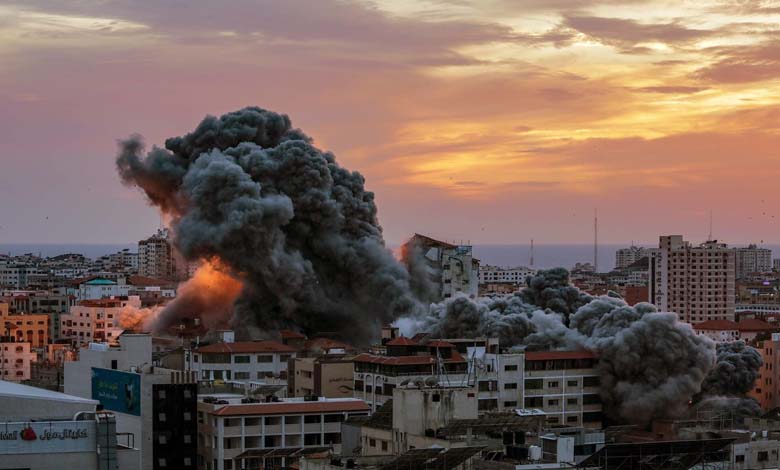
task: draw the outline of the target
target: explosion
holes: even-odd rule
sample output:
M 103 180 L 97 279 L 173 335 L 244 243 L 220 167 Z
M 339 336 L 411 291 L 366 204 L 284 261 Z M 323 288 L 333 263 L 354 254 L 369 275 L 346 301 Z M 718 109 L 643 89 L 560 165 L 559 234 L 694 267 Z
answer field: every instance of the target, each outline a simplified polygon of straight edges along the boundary
M 267 331 L 290 329 L 308 332 L 331 331 L 369 344 L 381 327 L 401 316 L 419 312 L 423 308 L 410 289 L 410 275 L 385 246 L 372 193 L 365 190 L 363 176 L 338 166 L 334 155 L 316 148 L 309 137 L 291 125 L 289 117 L 252 106 L 217 118 L 208 115 L 191 134 L 166 140 L 164 149 L 155 147 L 144 156 L 142 140 L 137 135 L 121 143 L 116 165 L 123 183 L 141 188 L 151 202 L 170 217 L 176 247 L 187 260 L 218 258 L 232 277 L 240 279 L 242 289 L 233 306 L 233 324 L 241 335 L 248 326 Z M 196 292 L 182 291 L 173 308 L 161 314 L 157 326 L 174 319 L 182 311 L 203 304 Z

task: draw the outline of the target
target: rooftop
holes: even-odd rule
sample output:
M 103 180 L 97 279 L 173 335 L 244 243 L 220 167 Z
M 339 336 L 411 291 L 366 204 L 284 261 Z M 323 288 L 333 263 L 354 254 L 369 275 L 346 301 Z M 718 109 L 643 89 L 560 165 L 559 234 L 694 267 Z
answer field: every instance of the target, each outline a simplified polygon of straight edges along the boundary
M 93 404 L 97 405 L 99 401 L 79 397 L 49 390 L 20 384 L 8 381 L 0 380 L 0 397 L 7 398 L 15 397 L 29 399 L 34 399 L 73 403 Z
M 753 318 L 755 319 L 745 319 L 741 321 L 736 324 L 739 331 L 753 332 L 754 331 L 767 331 L 776 330 L 777 328 L 762 320 Z
M 738 324 L 730 320 L 720 319 L 718 320 L 709 320 L 704 322 L 693 324 L 692 326 L 694 330 L 716 331 L 731 330 L 738 330 Z
M 364 353 L 354 357 L 354 361 L 359 362 L 392 365 L 418 365 L 435 364 L 437 360 L 435 356 L 427 355 L 403 356 L 383 356 Z M 454 351 L 452 357 L 443 359 L 444 363 L 458 363 L 467 361 L 458 352 Z
M 547 360 L 570 359 L 593 359 L 598 358 L 596 354 L 590 351 L 584 350 L 577 351 L 541 351 L 525 352 L 525 360 Z
M 418 343 L 407 337 L 401 336 L 387 342 L 385 346 L 409 346 L 418 345 Z
M 269 353 L 278 352 L 280 353 L 295 352 L 296 349 L 276 341 L 268 340 L 263 341 L 240 342 L 226 343 L 217 343 L 201 347 L 195 350 L 195 352 L 202 353 L 226 353 L 230 354 L 241 353 Z
M 317 401 L 310 401 L 294 400 L 280 402 L 260 403 L 225 405 L 223 406 L 217 405 L 211 413 L 220 416 L 257 415 L 300 414 L 327 413 L 350 412 L 367 412 L 371 409 L 364 401 L 352 398 L 347 398 L 343 399 L 328 399 Z

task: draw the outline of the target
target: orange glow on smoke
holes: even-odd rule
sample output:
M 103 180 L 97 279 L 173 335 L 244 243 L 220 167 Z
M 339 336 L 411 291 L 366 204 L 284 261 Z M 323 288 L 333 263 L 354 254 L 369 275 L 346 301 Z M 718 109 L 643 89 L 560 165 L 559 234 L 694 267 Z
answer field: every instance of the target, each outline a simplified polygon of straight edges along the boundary
M 155 330 L 157 321 L 167 309 L 179 307 L 188 302 L 196 301 L 199 305 L 208 306 L 207 311 L 198 312 L 208 318 L 211 313 L 221 316 L 228 311 L 242 290 L 242 283 L 231 275 L 218 258 L 213 258 L 202 262 L 192 277 L 178 286 L 176 298 L 166 305 L 147 308 L 124 307 L 119 313 L 119 324 L 120 328 L 146 331 Z

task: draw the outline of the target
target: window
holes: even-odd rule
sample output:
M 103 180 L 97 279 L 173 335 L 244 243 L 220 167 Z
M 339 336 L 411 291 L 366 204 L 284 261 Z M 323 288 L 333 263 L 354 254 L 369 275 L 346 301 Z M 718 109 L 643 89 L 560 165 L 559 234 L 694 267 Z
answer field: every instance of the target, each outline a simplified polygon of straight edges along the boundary
M 192 441 L 191 435 L 187 434 L 183 436 L 183 442 L 186 444 L 190 444 Z
M 524 402 L 525 408 L 541 408 L 543 405 L 543 397 L 526 397 Z
M 601 384 L 600 383 L 599 377 L 593 376 L 589 376 L 591 377 L 585 377 L 583 383 L 584 381 L 583 386 L 586 387 L 597 387 Z
M 438 394 L 433 394 L 432 397 L 432 402 L 440 402 L 440 395 Z
M 167 444 L 167 438 L 164 434 L 160 434 L 158 437 L 158 443 L 163 445 Z
M 518 369 L 518 365 L 505 365 L 504 368 L 505 371 L 517 371 Z
M 257 358 L 257 362 L 260 363 L 272 363 L 273 361 L 273 356 L 271 355 L 258 355 Z
M 237 355 L 233 357 L 234 361 L 234 363 L 241 364 L 250 362 L 250 356 L 246 355 Z
M 547 401 L 547 405 L 550 406 L 559 406 L 559 399 L 550 399 Z
M 762 462 L 767 461 L 768 459 L 768 451 L 759 451 L 757 454 L 757 461 Z
M 306 415 L 304 418 L 304 422 L 307 423 L 320 423 L 321 421 L 321 416 L 319 415 Z
M 250 372 L 245 372 L 237 371 L 236 373 L 235 371 L 234 378 L 237 380 L 246 379 L 250 379 Z
M 577 415 L 567 416 L 566 421 L 568 423 L 577 423 L 578 421 L 578 417 L 576 416 Z
M 547 385 L 549 389 L 550 388 L 558 388 L 559 386 L 559 382 L 557 381 L 548 381 Z
M 505 401 L 504 403 L 504 407 L 509 408 L 518 406 L 517 405 L 517 401 Z
M 567 382 L 567 386 L 570 387 L 578 387 L 579 382 L 576 380 L 570 380 L 568 381 Z
M 158 390 L 158 398 L 161 399 L 165 399 L 166 397 L 166 391 L 164 390 Z
M 569 405 L 577 405 L 578 403 L 578 399 L 576 398 L 568 398 L 566 404 Z
M 382 451 L 387 451 L 388 449 L 388 445 L 387 441 L 382 441 L 381 444 Z
M 369 441 L 369 446 L 372 447 L 376 447 L 376 440 L 372 438 L 370 438 Z
M 158 421 L 161 422 L 166 422 L 166 414 L 164 413 L 159 413 L 158 416 Z
M 541 379 L 529 379 L 525 381 L 525 386 L 526 390 L 535 390 L 542 389 L 543 387 L 543 380 Z
M 504 385 L 504 389 L 509 390 L 513 390 L 517 389 L 517 383 L 505 383 Z
M 165 458 L 159 458 L 158 461 L 159 467 L 167 467 L 167 462 Z

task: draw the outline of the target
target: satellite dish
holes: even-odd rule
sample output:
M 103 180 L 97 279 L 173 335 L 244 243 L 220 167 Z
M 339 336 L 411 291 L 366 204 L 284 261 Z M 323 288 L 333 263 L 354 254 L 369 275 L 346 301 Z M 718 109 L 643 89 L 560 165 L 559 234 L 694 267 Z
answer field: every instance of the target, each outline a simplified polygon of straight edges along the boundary
M 402 380 L 399 385 L 401 386 L 405 386 L 409 384 L 410 380 L 411 379 L 407 378 L 403 380 Z
M 437 385 L 438 385 L 438 379 L 435 377 L 429 377 L 425 379 L 425 384 L 429 386 L 429 387 L 433 387 Z

